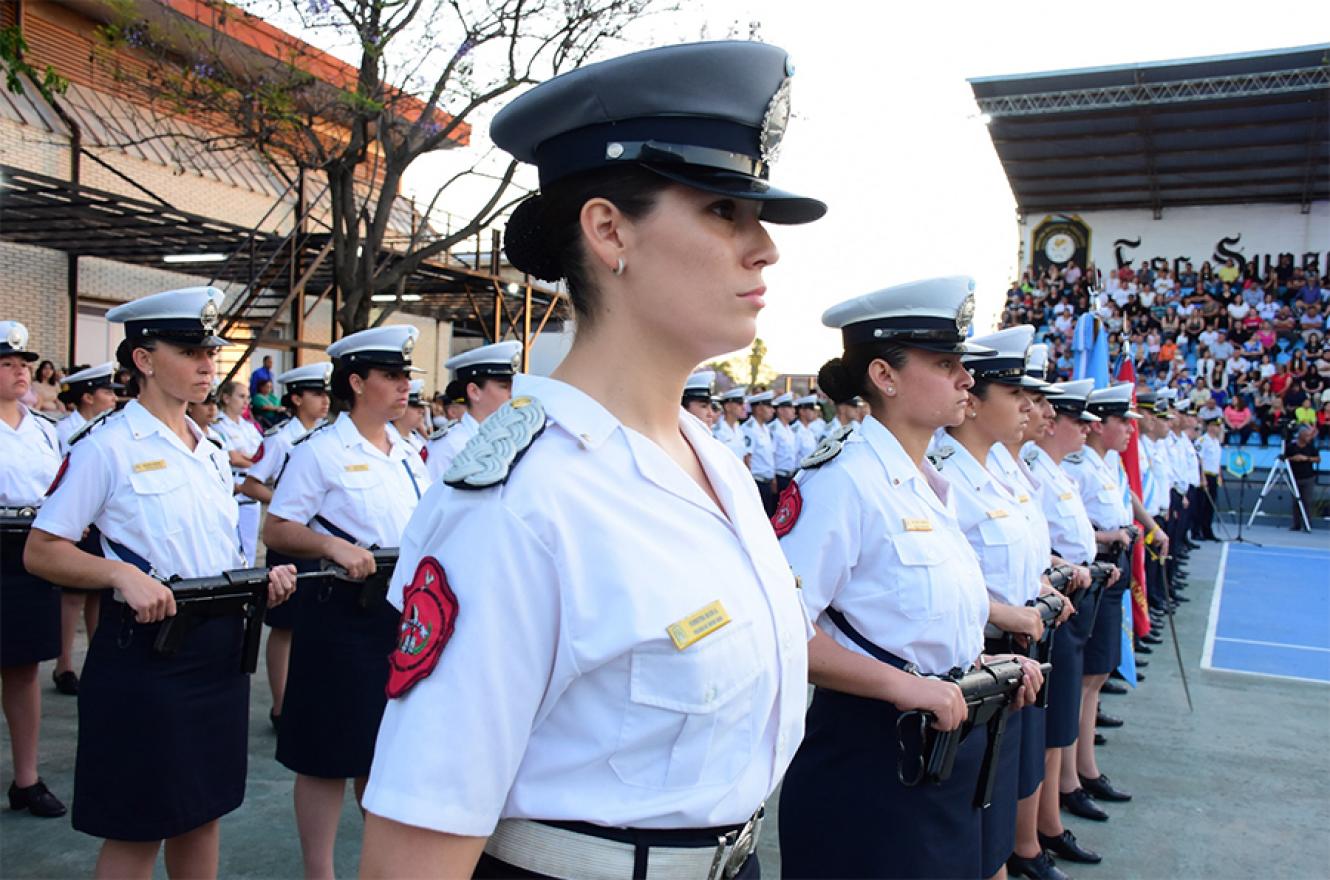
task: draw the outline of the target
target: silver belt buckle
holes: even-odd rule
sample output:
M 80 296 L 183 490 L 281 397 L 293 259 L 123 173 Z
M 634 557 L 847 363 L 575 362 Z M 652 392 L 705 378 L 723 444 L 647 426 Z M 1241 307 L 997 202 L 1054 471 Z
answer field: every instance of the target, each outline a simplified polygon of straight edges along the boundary
M 764 813 L 764 804 L 750 818 L 742 828 L 717 838 L 717 845 L 710 869 L 707 875 L 707 880 L 732 880 L 738 873 L 756 848 L 758 834 Z

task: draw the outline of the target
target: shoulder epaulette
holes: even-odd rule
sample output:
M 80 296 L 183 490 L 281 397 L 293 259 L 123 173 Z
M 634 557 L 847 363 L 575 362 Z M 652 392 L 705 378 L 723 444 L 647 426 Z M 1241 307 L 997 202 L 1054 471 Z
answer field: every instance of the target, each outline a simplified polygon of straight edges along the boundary
M 804 458 L 800 465 L 801 469 L 813 469 L 821 466 L 835 458 L 843 449 L 845 441 L 850 437 L 854 430 L 852 426 L 846 425 L 831 431 L 825 435 L 814 451 Z
M 1038 447 L 1032 447 L 1022 452 L 1022 459 L 1028 467 L 1032 467 L 1038 459 Z
M 47 422 L 49 424 L 53 426 L 57 424 L 57 420 L 48 414 L 40 411 L 29 409 L 28 412 L 32 415 Z
M 118 410 L 107 410 L 87 422 L 72 434 L 67 442 L 67 446 L 72 448 L 72 446 L 90 433 L 114 415 L 117 415 L 122 411 Z
M 546 415 L 539 401 L 532 397 L 523 396 L 510 400 L 489 416 L 454 459 L 444 476 L 444 483 L 457 489 L 476 490 L 489 488 L 506 482 L 516 464 L 544 429 L 546 424 Z
M 309 439 L 316 434 L 334 424 L 331 420 L 312 429 L 297 439 L 292 444 L 293 447 L 302 443 Z
M 936 446 L 926 452 L 926 456 L 936 469 L 942 470 L 944 462 L 955 454 L 955 447 L 948 443 L 943 445 Z
M 1080 464 L 1084 459 L 1083 452 L 1078 451 L 1067 454 L 1063 459 L 1064 462 L 1069 462 L 1073 464 Z
M 447 435 L 456 423 L 449 423 L 437 429 L 430 434 L 428 438 L 430 442 L 440 439 Z
M 218 449 L 223 450 L 225 449 L 224 442 L 218 437 L 210 433 L 205 435 L 207 440 L 215 445 Z
M 281 430 L 290 422 L 290 418 L 286 418 L 276 423 L 264 432 L 264 437 L 274 436 L 277 432 Z

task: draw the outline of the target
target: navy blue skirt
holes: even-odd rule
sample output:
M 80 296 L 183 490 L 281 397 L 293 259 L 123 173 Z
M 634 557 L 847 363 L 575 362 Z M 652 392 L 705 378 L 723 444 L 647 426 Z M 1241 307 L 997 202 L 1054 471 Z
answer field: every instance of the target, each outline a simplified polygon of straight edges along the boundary
M 1084 676 L 1107 674 L 1117 667 L 1121 661 L 1122 633 L 1121 629 L 1123 616 L 1122 603 L 1124 588 L 1120 583 L 1105 591 L 1096 615 L 1092 632 L 1084 653 Z
M 1047 698 L 1045 744 L 1047 748 L 1061 748 L 1075 744 L 1079 734 L 1079 718 L 1084 670 L 1084 652 L 1098 613 L 1100 592 L 1092 602 L 1083 591 L 1072 600 L 1077 610 L 1058 630 L 1054 639 L 1051 662 L 1053 667 L 1047 689 Z
M 778 812 L 782 876 L 794 878 L 981 878 L 981 813 L 973 803 L 987 737 L 985 730 L 976 730 L 960 744 L 951 778 L 938 785 L 903 786 L 898 777 L 897 719 L 901 713 L 892 704 L 817 688 L 808 714 L 806 736 L 784 779 Z
M 1018 799 L 1023 800 L 1033 795 L 1044 780 L 1046 739 L 1046 709 L 1028 705 L 1016 714 L 1021 727 L 1020 762 L 1017 790 Z
M 59 656 L 61 604 L 59 588 L 28 573 L 21 563 L 27 531 L 19 533 L 0 533 L 0 666 L 23 666 L 35 664 Z
M 360 609 L 358 585 L 313 583 L 303 585 L 297 595 L 298 608 L 293 633 L 289 671 L 276 752 L 277 760 L 293 772 L 336 780 L 369 775 L 379 723 L 385 706 L 389 656 L 396 644 L 400 613 L 384 599 L 371 609 Z
M 264 619 L 266 625 L 275 629 L 293 629 L 298 601 L 299 584 L 296 593 L 279 605 L 267 608 Z M 319 569 L 319 560 L 301 559 L 287 556 L 276 551 L 268 550 L 265 556 L 265 565 L 271 568 L 279 565 L 290 564 L 295 565 L 298 573 L 312 572 Z
M 127 841 L 154 841 L 178 836 L 231 812 L 243 802 L 247 767 L 249 676 L 240 671 L 244 623 L 239 615 L 206 619 L 191 630 L 178 653 L 168 658 L 153 654 L 152 646 L 161 624 L 137 624 L 129 607 L 106 594 L 101 604 L 99 625 L 90 645 L 80 682 L 78 701 L 79 720 L 72 821 L 74 829 L 94 836 Z
M 1022 716 L 1028 709 L 1013 714 L 1009 714 L 998 760 L 998 768 L 989 805 L 981 813 L 982 828 L 981 841 L 981 877 L 991 877 L 1004 865 L 1014 850 L 1019 775 L 1022 751 Z

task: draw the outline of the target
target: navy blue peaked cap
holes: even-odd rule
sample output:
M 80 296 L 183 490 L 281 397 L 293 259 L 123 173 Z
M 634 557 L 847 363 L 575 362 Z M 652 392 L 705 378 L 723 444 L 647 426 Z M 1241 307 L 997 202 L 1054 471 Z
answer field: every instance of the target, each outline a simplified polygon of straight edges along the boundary
M 571 175 L 627 163 L 636 164 L 673 181 L 706 191 L 763 202 L 762 220 L 777 223 L 805 223 L 819 218 L 827 211 L 823 202 L 775 189 L 766 181 L 789 118 L 790 77 L 795 72 L 784 49 L 756 42 L 716 41 L 657 48 L 582 67 L 538 85 L 501 110 L 492 121 L 491 135 L 495 143 L 521 161 L 537 165 L 542 189 Z

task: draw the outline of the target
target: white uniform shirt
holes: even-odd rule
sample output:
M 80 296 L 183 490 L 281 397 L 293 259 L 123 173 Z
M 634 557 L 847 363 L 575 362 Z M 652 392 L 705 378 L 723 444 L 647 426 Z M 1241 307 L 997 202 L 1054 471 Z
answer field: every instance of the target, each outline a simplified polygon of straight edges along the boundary
M 870 416 L 845 443 L 840 455 L 818 468 L 801 471 L 796 478 L 803 500 L 801 517 L 781 540 L 781 547 L 801 585 L 803 603 L 820 628 L 850 651 L 865 654 L 824 612 L 834 605 L 866 639 L 932 675 L 974 662 L 980 656 L 989 604 L 979 563 L 959 525 L 950 486 L 928 461 L 917 467 L 888 430 Z
M 1141 469 L 1142 493 L 1142 505 L 1153 515 L 1162 515 L 1167 511 L 1169 504 L 1169 467 L 1166 448 L 1163 444 L 1141 434 L 1138 438 L 1138 458 Z
M 398 606 L 422 556 L 437 559 L 459 604 L 455 631 L 433 671 L 384 711 L 364 805 L 368 810 L 403 823 L 466 835 L 488 835 L 500 818 L 582 820 L 608 826 L 679 828 L 742 823 L 774 789 L 801 741 L 807 694 L 807 641 L 812 632 L 748 471 L 682 409 L 678 421 L 722 504 L 721 510 L 658 446 L 622 424 L 582 391 L 552 379 L 519 374 L 513 393 L 541 401 L 548 425 L 501 486 L 475 492 L 434 484 L 409 524 L 388 599 Z M 678 651 L 666 629 L 718 601 L 731 622 Z
M 742 424 L 732 426 L 722 418 L 715 426 L 713 430 L 713 435 L 742 461 L 749 453 L 749 446 L 748 439 Z
M 89 421 L 81 415 L 78 411 L 74 410 L 56 423 L 55 427 L 62 453 L 67 452 L 70 437 Z
M 321 534 L 336 534 L 314 518 L 317 514 L 354 539 L 358 546 L 396 547 L 421 494 L 428 488 L 428 474 L 418 454 L 403 442 L 395 430 L 386 431 L 392 446 L 387 454 L 364 438 L 345 411 L 330 425 L 312 433 L 292 448 L 285 468 L 275 488 L 269 512 L 276 517 L 307 525 Z
M 797 445 L 795 436 L 791 428 L 778 419 L 773 419 L 768 426 L 773 446 L 774 467 L 776 474 L 783 476 L 791 476 L 797 469 L 801 459 L 797 453 Z
M 1086 564 L 1094 561 L 1097 553 L 1094 529 L 1075 483 L 1053 460 L 1046 452 L 1033 443 L 1027 443 L 1024 449 L 1024 458 L 1038 480 L 1038 497 L 1046 518 L 1052 550 L 1072 564 Z
M 196 440 L 193 451 L 136 400 L 131 400 L 120 412 L 112 414 L 71 446 L 66 472 L 40 511 L 33 527 L 76 543 L 89 525 L 95 524 L 102 533 L 102 546 L 107 558 L 121 559 L 108 542 L 116 542 L 150 562 L 156 577 L 205 577 L 243 566 L 237 529 L 238 512 L 227 454 L 210 441 L 192 420 L 185 420 Z
M 1039 497 L 1039 480 L 1025 462 L 1012 454 L 1005 445 L 998 443 L 991 448 L 985 463 L 988 470 L 997 475 L 1004 485 L 1010 488 L 1035 533 L 1036 546 L 1043 548 L 1044 556 L 1042 560 L 1041 571 L 1050 564 L 1051 537 Z
M 821 439 L 812 426 L 819 423 L 814 422 L 807 426 L 799 422 L 795 422 L 791 427 L 795 440 L 796 467 L 810 454 L 815 450 Z
M 754 418 L 750 418 L 740 426 L 747 440 L 747 446 L 750 457 L 749 466 L 754 480 L 765 482 L 774 479 L 776 472 L 773 441 L 770 427 L 760 423 Z
M 267 485 L 273 485 L 279 477 L 294 444 L 308 432 L 300 420 L 294 417 L 286 420 L 265 433 L 261 447 L 261 454 L 248 471 L 248 476 Z M 318 427 L 323 423 L 321 419 L 314 427 Z
M 1218 475 L 1220 471 L 1223 448 L 1222 443 L 1207 433 L 1198 440 L 1198 451 L 1204 473 L 1210 475 Z
M 40 504 L 61 466 L 61 445 L 55 425 L 45 416 L 37 414 L 19 403 L 21 418 L 17 429 L 0 419 L 0 461 L 5 463 L 0 469 L 0 504 L 11 506 L 26 506 Z
M 442 436 L 428 442 L 426 449 L 428 453 L 426 462 L 428 474 L 431 482 L 441 482 L 453 459 L 476 433 L 480 423 L 468 412 Z
M 1170 466 L 1171 488 L 1184 495 L 1189 484 L 1188 473 L 1189 460 L 1183 447 L 1188 442 L 1181 435 L 1170 431 L 1164 442 Z
M 1007 605 L 1022 606 L 1039 595 L 1039 576 L 1049 563 L 1048 546 L 1038 543 L 1038 531 L 1032 522 L 1038 513 L 1028 493 L 1022 493 L 1028 500 L 1024 503 L 1018 501 L 1018 488 L 1007 484 L 1000 477 L 974 458 L 961 444 L 952 438 L 936 450 L 939 469 L 950 485 L 960 527 L 978 557 L 988 595 L 997 601 Z
M 1201 461 L 1196 442 L 1186 435 L 1179 435 L 1179 441 L 1185 460 L 1185 477 L 1189 487 L 1199 487 L 1202 481 L 1201 472 Z
M 1132 522 L 1132 510 L 1124 498 L 1121 469 L 1116 452 L 1110 451 L 1106 460 L 1087 444 L 1080 451 L 1063 459 L 1061 466 L 1075 484 L 1089 517 L 1096 530 L 1110 530 L 1127 526 Z
M 816 418 L 806 426 L 813 434 L 816 446 L 829 431 L 829 423 L 820 418 Z
M 245 419 L 233 420 L 222 413 L 211 425 L 223 441 L 226 451 L 237 451 L 251 459 L 263 444 L 263 435 L 252 423 Z M 249 471 L 246 468 L 232 466 L 236 484 L 242 484 Z

